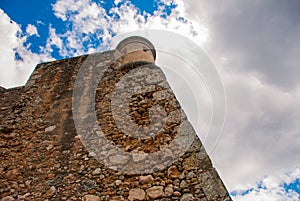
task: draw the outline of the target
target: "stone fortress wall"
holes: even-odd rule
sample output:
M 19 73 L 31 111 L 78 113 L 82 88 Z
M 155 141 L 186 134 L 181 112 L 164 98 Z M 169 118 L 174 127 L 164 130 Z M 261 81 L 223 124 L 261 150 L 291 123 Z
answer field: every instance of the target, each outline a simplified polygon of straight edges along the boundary
M 156 55 L 151 46 L 130 46 L 127 40 L 127 48 L 124 54 L 124 46 L 120 46 L 118 51 L 114 50 L 92 55 L 88 55 L 40 64 L 36 68 L 25 86 L 11 89 L 0 88 L 0 199 L 5 200 L 112 200 L 172 200 L 227 201 L 231 200 L 226 189 L 211 162 L 195 132 L 192 128 L 168 84 L 163 72 L 154 64 Z M 80 68 L 88 62 L 92 65 L 96 65 L 95 60 L 87 61 L 95 56 L 98 68 L 103 69 L 103 76 L 96 86 L 94 111 L 99 127 L 94 129 L 96 134 L 87 134 L 99 137 L 97 133 L 101 133 L 107 143 L 117 147 L 123 153 L 131 153 L 122 155 L 116 154 L 113 150 L 105 148 L 92 138 L 86 140 L 80 129 L 89 124 L 90 117 L 93 112 L 87 112 L 86 117 L 74 116 L 74 103 L 72 99 Z M 186 125 L 184 137 L 192 140 L 190 145 L 182 154 L 176 147 L 183 143 L 178 130 L 182 124 Z M 137 82 L 148 83 L 151 90 L 139 91 L 133 87 Z M 160 159 L 161 163 L 157 162 L 151 162 L 151 156 L 162 150 L 167 150 Z M 126 133 L 123 129 L 133 133 L 136 128 L 149 135 L 137 136 Z M 112 96 L 121 95 L 130 97 L 122 102 L 114 101 Z M 89 82 L 84 82 L 80 87 L 81 93 L 89 90 Z M 83 104 L 89 101 L 86 95 L 77 96 L 78 101 Z M 85 80 L 92 80 L 95 72 L 87 70 Z M 150 108 L 155 105 L 160 106 L 151 113 Z M 74 125 L 78 118 L 83 125 Z M 130 107 L 122 107 L 126 100 Z M 130 118 L 122 122 L 125 117 L 128 112 Z M 141 156 L 145 153 L 145 157 L 135 158 L 131 156 Z M 182 143 L 170 145 L 176 140 Z M 113 167 L 109 167 L 108 163 L 117 164 Z M 132 121 L 136 127 L 131 128 Z M 159 131 L 154 129 L 162 127 Z M 148 126 L 148 130 L 143 129 Z

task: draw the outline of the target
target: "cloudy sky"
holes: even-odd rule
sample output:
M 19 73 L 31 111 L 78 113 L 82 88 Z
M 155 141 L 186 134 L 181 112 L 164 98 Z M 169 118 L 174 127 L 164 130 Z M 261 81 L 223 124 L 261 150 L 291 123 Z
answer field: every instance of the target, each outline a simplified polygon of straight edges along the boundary
M 101 1 L 91 0 L 60 0 L 42 1 L 0 0 L 0 85 L 7 88 L 24 85 L 37 63 L 106 50 L 110 48 L 110 41 L 115 35 L 147 28 L 173 31 L 183 35 L 198 44 L 207 54 L 214 63 L 226 90 L 227 104 L 226 121 L 222 136 L 216 148 L 210 155 L 214 164 L 234 199 L 238 201 L 259 200 L 292 201 L 300 200 L 300 91 L 300 28 L 300 0 L 229 0 L 225 1 L 207 0 L 190 1 L 186 0 L 158 0 L 152 1 L 130 0 Z

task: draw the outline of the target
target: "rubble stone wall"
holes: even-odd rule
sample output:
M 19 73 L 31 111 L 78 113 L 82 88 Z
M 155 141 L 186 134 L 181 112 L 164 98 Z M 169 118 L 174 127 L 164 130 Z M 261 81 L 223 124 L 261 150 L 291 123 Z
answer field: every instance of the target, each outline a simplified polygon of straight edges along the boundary
M 192 128 L 189 132 L 189 137 L 193 139 L 193 143 L 184 154 L 173 163 L 166 167 L 158 165 L 155 172 L 139 174 L 131 174 L 109 168 L 98 160 L 88 151 L 75 127 L 72 110 L 72 98 L 75 81 L 80 68 L 88 56 L 79 57 L 39 64 L 24 87 L 0 90 L 0 199 L 5 200 L 84 200 L 88 201 L 107 200 L 172 200 L 227 201 L 231 200 L 226 189 L 214 168 L 199 139 Z M 113 115 L 110 109 L 112 101 L 113 90 L 125 74 L 138 67 L 133 64 L 115 68 L 111 62 L 113 51 L 100 53 L 99 58 L 108 68 L 104 79 L 100 81 L 96 91 L 95 104 L 95 109 L 98 122 L 109 143 L 129 153 L 153 153 L 169 145 L 177 137 L 176 129 L 180 124 L 167 121 L 164 131 L 155 136 L 145 137 L 139 140 L 131 136 L 125 136 L 111 119 Z M 131 96 L 129 111 L 133 121 L 141 127 L 150 123 L 149 114 L 149 108 L 154 104 L 162 106 L 166 111 L 167 118 L 171 117 L 173 111 L 180 109 L 180 106 L 172 92 L 162 72 L 158 67 L 152 66 L 152 70 L 159 74 L 163 88 L 157 86 L 153 89 L 157 91 Z M 175 101 L 171 104 L 161 98 L 155 99 L 155 93 L 164 96 L 160 91 L 167 91 Z M 144 82 L 148 75 L 144 74 L 140 82 Z M 188 119 L 184 116 L 182 120 L 188 123 Z M 80 100 L 85 101 L 86 97 L 82 96 Z M 106 153 L 108 159 L 111 153 Z M 146 166 L 151 163 L 147 162 Z

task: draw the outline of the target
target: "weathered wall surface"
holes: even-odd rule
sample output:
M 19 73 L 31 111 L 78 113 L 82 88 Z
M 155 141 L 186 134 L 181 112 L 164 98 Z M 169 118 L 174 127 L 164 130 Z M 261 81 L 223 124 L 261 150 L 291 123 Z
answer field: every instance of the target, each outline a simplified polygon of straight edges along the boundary
M 0 197 L 4 200 L 16 199 L 23 200 L 171 200 L 199 200 L 203 201 L 216 200 L 231 200 L 228 193 L 195 134 L 193 129 L 190 133 L 190 137 L 195 139 L 191 147 L 176 162 L 169 166 L 153 173 L 141 174 L 127 174 L 110 169 L 98 161 L 88 152 L 76 130 L 72 113 L 72 97 L 75 79 L 80 68 L 87 56 L 82 56 L 74 58 L 46 63 L 38 65 L 25 86 L 8 90 L 0 89 L 0 178 Z M 126 152 L 152 153 L 171 143 L 176 136 L 173 130 L 179 125 L 167 124 L 168 128 L 157 136 L 144 139 L 140 141 L 132 137 L 122 137 L 123 132 L 118 131 L 116 125 L 110 121 L 112 114 L 108 107 L 111 102 L 111 95 L 107 96 L 124 74 L 136 66 L 132 65 L 119 69 L 113 67 L 110 60 L 113 52 L 106 52 L 101 54 L 101 61 L 110 66 L 109 71 L 106 75 L 106 81 L 99 82 L 95 102 L 96 116 L 104 134 L 109 142 L 119 147 Z M 149 124 L 148 110 L 151 105 L 158 104 L 168 109 L 167 115 L 171 114 L 175 106 L 169 106 L 163 101 L 155 103 L 152 93 L 147 93 L 140 96 L 132 96 L 130 112 L 137 124 L 141 126 Z M 172 94 L 162 74 L 164 85 L 168 91 Z M 84 103 L 86 97 L 80 97 Z M 159 69 L 155 69 L 158 73 L 162 73 Z M 160 87 L 154 90 L 161 91 Z M 106 153 L 109 159 L 110 153 Z M 174 103 L 176 107 L 180 105 Z

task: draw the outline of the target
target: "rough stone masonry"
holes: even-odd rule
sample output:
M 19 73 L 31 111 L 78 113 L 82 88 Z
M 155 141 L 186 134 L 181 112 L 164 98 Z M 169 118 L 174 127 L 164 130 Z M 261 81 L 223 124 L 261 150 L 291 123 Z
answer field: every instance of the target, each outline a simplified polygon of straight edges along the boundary
M 109 200 L 113 201 L 132 200 L 231 201 L 228 193 L 212 164 L 201 143 L 170 88 L 162 71 L 155 64 L 156 53 L 152 44 L 146 39 L 139 37 L 131 37 L 122 41 L 115 50 L 57 61 L 39 64 L 36 68 L 25 86 L 10 89 L 0 88 L 0 201 L 15 200 L 77 200 L 90 201 Z

